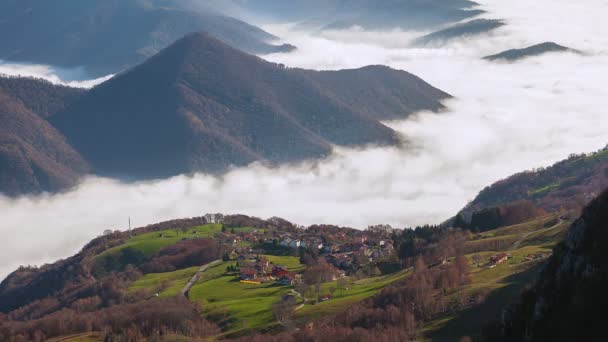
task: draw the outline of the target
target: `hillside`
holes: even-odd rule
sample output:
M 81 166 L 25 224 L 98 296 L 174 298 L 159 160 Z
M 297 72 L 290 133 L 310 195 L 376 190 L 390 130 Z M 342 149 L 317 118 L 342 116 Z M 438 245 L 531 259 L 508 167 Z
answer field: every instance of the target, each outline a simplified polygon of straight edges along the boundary
M 532 287 L 522 294 L 520 302 L 508 310 L 504 320 L 492 329 L 487 329 L 485 339 L 489 341 L 570 341 L 575 340 L 600 341 L 605 338 L 603 327 L 608 318 L 604 309 L 607 303 L 603 293 L 607 285 L 608 273 L 608 262 L 605 251 L 605 245 L 608 241 L 608 192 L 604 192 L 587 207 L 585 208 L 581 217 L 573 223 L 564 241 L 554 248 L 552 257 L 548 261 Z
M 57 86 L 41 80 L 0 77 L 0 146 L 0 192 L 9 195 L 47 191 L 58 191 L 75 185 L 80 177 L 89 171 L 88 163 L 66 142 L 64 137 L 43 118 L 51 115 L 82 95 L 80 90 Z
M 437 111 L 445 108 L 440 101 L 451 97 L 444 92 L 433 87 L 416 76 L 403 71 L 393 69 L 383 66 L 369 66 L 360 69 L 352 70 L 326 71 L 301 71 L 321 86 L 326 92 L 331 94 L 341 101 L 357 109 L 368 116 L 380 120 L 392 120 L 403 119 L 415 112 L 424 110 Z
M 547 53 L 558 52 L 566 52 L 581 53 L 576 50 L 562 46 L 558 44 L 551 42 L 546 42 L 538 44 L 532 46 L 520 49 L 512 49 L 501 52 L 497 54 L 484 57 L 483 59 L 491 61 L 501 60 L 510 61 L 515 61 L 529 57 L 537 56 L 542 55 Z
M 208 10 L 195 10 L 185 6 L 187 2 L 162 0 L 93 0 L 89 1 L 63 0 L 50 2 L 41 0 L 8 0 L 0 3 L 0 39 L 3 43 L 0 47 L 0 59 L 21 62 L 31 62 L 69 68 L 83 67 L 91 78 L 120 72 L 142 62 L 188 33 L 204 31 L 239 49 L 254 53 L 268 53 L 292 50 L 292 46 L 275 46 L 270 43 L 275 37 L 260 29 L 236 19 L 221 15 Z
M 299 313 L 298 320 L 312 315 L 318 318 L 342 310 L 352 304 L 375 295 L 385 286 L 403 278 L 407 272 L 391 270 L 384 273 L 370 266 L 377 263 L 394 264 L 396 259 L 387 233 L 373 233 L 329 226 L 314 226 L 304 230 L 278 218 L 264 220 L 238 215 L 225 217 L 215 214 L 203 217 L 170 221 L 135 229 L 130 232 L 109 232 L 92 241 L 73 257 L 39 268 L 21 268 L 0 283 L 0 338 L 4 340 L 25 328 L 32 337 L 37 329 L 49 338 L 70 334 L 77 336 L 90 330 L 82 329 L 87 325 L 98 333 L 108 316 L 113 318 L 111 332 L 119 337 L 127 326 L 119 322 L 140 319 L 140 315 L 133 317 L 122 317 L 122 312 L 139 308 L 155 322 L 158 305 L 181 305 L 184 310 L 192 310 L 197 302 L 202 305 L 197 309 L 210 327 L 216 324 L 222 331 L 222 335 L 234 337 L 253 332 L 280 328 L 277 303 L 286 297 L 299 307 L 289 309 Z M 79 314 L 64 328 L 51 328 L 50 323 L 56 318 Z M 193 334 L 197 331 L 184 329 L 171 320 L 155 323 L 167 327 L 179 327 L 176 333 Z M 366 237 L 365 251 L 370 250 L 369 257 L 356 259 L 355 254 L 364 253 L 360 241 Z M 332 300 L 315 303 L 326 294 L 332 294 Z M 196 279 L 186 291 L 185 286 L 195 275 Z M 300 248 L 290 243 L 297 240 Z M 340 263 L 332 256 L 341 256 Z M 185 295 L 191 303 L 183 301 Z
M 490 19 L 476 19 L 467 22 L 456 24 L 432 33 L 425 35 L 414 40 L 413 45 L 418 46 L 423 46 L 433 44 L 443 44 L 457 38 L 464 38 L 485 33 L 490 32 L 506 24 L 502 20 Z
M 476 337 L 487 322 L 500 319 L 502 308 L 516 301 L 520 293 L 538 274 L 543 265 L 548 265 L 541 274 L 554 275 L 555 258 L 565 258 L 572 253 L 601 267 L 596 254 L 588 251 L 588 241 L 602 241 L 601 231 L 587 239 L 586 226 L 602 227 L 594 215 L 603 215 L 607 211 L 593 203 L 568 231 L 569 221 L 555 212 L 505 227 L 475 234 L 448 227 L 424 227 L 393 231 L 380 227 L 362 231 L 325 225 L 314 225 L 304 229 L 279 218 L 263 219 L 238 215 L 209 214 L 201 217 L 164 222 L 126 232 L 107 232 L 90 242 L 75 256 L 40 268 L 22 267 L 0 283 L 0 338 L 8 340 L 17 334 L 32 336 L 43 334 L 47 338 L 73 342 L 85 337 L 95 342 L 108 337 L 119 339 L 125 336 L 158 337 L 158 329 L 170 331 L 175 338 L 194 340 L 206 337 L 263 341 L 331 340 L 337 338 L 369 340 L 415 340 L 452 341 L 467 336 Z M 71 322 L 60 327 L 53 324 L 58 320 Z M 189 321 L 201 328 L 192 331 Z M 606 194 L 597 202 L 604 204 Z
M 567 159 L 545 168 L 519 173 L 483 189 L 476 198 L 467 205 L 461 212 L 466 220 L 470 220 L 472 214 L 484 209 L 502 206 L 521 201 L 529 201 L 533 203 L 539 208 L 551 212 L 562 210 L 580 210 L 603 189 L 608 187 L 608 149 L 605 148 L 594 153 L 577 155 L 572 155 Z
M 356 146 L 369 144 L 388 145 L 400 144 L 400 138 L 396 132 L 381 123 L 379 119 L 403 117 L 419 108 L 441 109 L 440 99 L 448 96 L 412 75 L 382 67 L 375 67 L 332 73 L 320 73 L 284 67 L 238 51 L 205 34 L 191 34 L 180 40 L 143 64 L 96 87 L 72 106 L 52 117 L 51 121 L 92 165 L 95 173 L 130 179 L 157 178 L 198 171 L 217 172 L 258 161 L 273 163 L 295 162 L 329 155 L 333 145 Z M 347 89 L 350 80 L 372 79 L 373 84 L 386 84 L 371 90 L 361 83 Z
M 289 1 L 271 0 L 257 0 L 251 1 L 233 0 L 233 2 L 239 4 L 247 11 L 259 16 L 272 18 L 276 20 L 301 23 L 303 25 L 311 25 L 328 29 L 338 29 L 358 26 L 368 29 L 385 29 L 398 27 L 404 29 L 420 29 L 431 28 L 451 22 L 456 22 L 479 14 L 483 11 L 473 9 L 476 3 L 466 0 L 436 0 L 428 1 L 406 0 L 384 0 L 380 5 L 377 1 L 369 0 L 339 1 L 323 0 L 306 1 L 302 0 Z

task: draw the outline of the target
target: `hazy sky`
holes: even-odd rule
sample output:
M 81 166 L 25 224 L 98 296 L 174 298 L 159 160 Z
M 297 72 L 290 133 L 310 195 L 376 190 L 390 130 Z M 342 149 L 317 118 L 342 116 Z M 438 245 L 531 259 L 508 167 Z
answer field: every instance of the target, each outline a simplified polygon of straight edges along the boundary
M 295 53 L 271 55 L 264 58 L 291 66 L 321 69 L 351 68 L 371 64 L 385 64 L 414 73 L 456 98 L 445 103 L 450 109 L 442 114 L 421 113 L 407 121 L 389 123 L 412 141 L 411 149 L 337 149 L 334 155 L 313 165 L 303 164 L 271 169 L 256 165 L 233 171 L 220 179 L 202 175 L 126 185 L 107 179 L 89 178 L 76 190 L 65 194 L 8 200 L 0 198 L 0 227 L 5 243 L 0 252 L 0 278 L 20 264 L 36 264 L 72 254 L 91 238 L 108 228 L 124 228 L 129 215 L 136 226 L 168 219 L 199 215 L 209 212 L 241 213 L 265 217 L 280 216 L 300 224 L 331 223 L 361 228 L 374 223 L 388 223 L 401 226 L 440 222 L 457 212 L 484 187 L 515 172 L 551 164 L 573 153 L 594 151 L 608 144 L 608 117 L 605 113 L 605 100 L 608 96 L 608 25 L 601 15 L 608 12 L 608 4 L 602 0 L 589 0 L 582 3 L 562 0 L 482 1 L 488 18 L 506 19 L 508 25 L 487 35 L 459 40 L 440 48 L 409 49 L 409 41 L 418 35 L 410 32 L 363 32 L 355 28 L 337 32 L 314 33 L 293 31 L 287 26 L 263 25 L 265 29 L 300 47 Z M 513 64 L 482 61 L 481 57 L 507 49 L 523 47 L 549 40 L 584 51 L 586 55 L 556 54 L 532 58 Z M 51 69 L 41 67 L 46 77 L 58 82 Z

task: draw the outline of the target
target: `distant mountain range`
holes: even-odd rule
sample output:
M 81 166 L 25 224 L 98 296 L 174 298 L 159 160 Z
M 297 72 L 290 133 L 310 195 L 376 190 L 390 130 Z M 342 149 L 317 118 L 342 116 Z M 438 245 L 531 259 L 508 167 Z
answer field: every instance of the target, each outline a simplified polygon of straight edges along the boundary
M 456 24 L 432 33 L 423 36 L 418 38 L 414 41 L 414 45 L 421 46 L 432 44 L 442 44 L 454 39 L 459 38 L 477 35 L 489 32 L 506 24 L 501 20 L 493 19 L 476 19 L 467 22 Z
M 557 52 L 567 52 L 580 53 L 579 51 L 557 44 L 553 42 L 546 42 L 538 44 L 532 46 L 520 49 L 513 49 L 507 50 L 497 54 L 484 57 L 483 59 L 493 61 L 500 60 L 511 61 L 515 61 L 529 57 L 537 56 L 548 53 Z
M 204 6 L 193 7 L 189 1 L 166 0 L 59 0 L 55 1 L 35 0 L 8 0 L 0 2 L 0 60 L 37 63 L 69 68 L 83 67 L 92 78 L 120 72 L 142 62 L 188 33 L 204 31 L 235 47 L 251 53 L 269 53 L 293 50 L 294 46 L 286 45 L 276 46 L 271 43 L 276 37 L 256 27 L 236 19 L 216 13 Z
M 298 22 L 303 25 L 310 25 L 328 29 L 358 26 L 368 29 L 382 29 L 398 27 L 405 29 L 414 29 L 431 28 L 458 21 L 475 16 L 483 12 L 473 8 L 477 4 L 467 0 L 432 0 L 428 1 L 412 0 L 385 0 L 381 1 L 367 0 L 338 1 L 332 0 L 294 0 L 290 1 L 274 0 L 233 0 L 232 2 L 242 6 L 247 11 L 257 15 L 287 22 Z
M 58 150 L 70 150 L 69 155 L 80 156 L 75 164 L 77 172 L 66 173 L 72 184 L 85 169 L 82 165 L 91 164 L 92 173 L 130 180 L 158 178 L 199 171 L 222 172 L 233 166 L 243 166 L 255 161 L 262 161 L 274 164 L 299 161 L 327 156 L 332 150 L 332 146 L 399 145 L 402 137 L 380 121 L 403 118 L 418 110 L 439 110 L 443 107 L 440 101 L 450 96 L 411 74 L 381 66 L 372 66 L 360 69 L 322 72 L 286 68 L 237 50 L 206 34 L 190 34 L 140 65 L 86 92 L 59 87 L 54 91 L 71 94 L 61 102 L 53 98 L 28 111 L 42 124 L 61 138 Z M 37 187 L 9 188 L 8 184 L 19 183 L 14 173 L 7 170 L 9 180 L 0 184 L 2 192 L 13 194 L 34 191 L 54 191 L 58 187 L 41 184 Z M 36 92 L 22 91 L 8 94 L 19 99 L 20 103 L 30 103 L 29 96 L 36 96 Z M 12 134 L 19 137 L 23 130 L 15 129 Z M 50 141 L 44 146 L 54 146 Z M 46 83 L 42 87 L 53 87 Z

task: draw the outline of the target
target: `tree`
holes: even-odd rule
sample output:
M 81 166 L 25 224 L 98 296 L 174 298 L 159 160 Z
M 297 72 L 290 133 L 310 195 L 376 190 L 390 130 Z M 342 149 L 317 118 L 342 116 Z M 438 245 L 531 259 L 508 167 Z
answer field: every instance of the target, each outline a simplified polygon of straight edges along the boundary
M 291 323 L 295 307 L 296 302 L 294 296 L 286 296 L 280 300 L 272 306 L 272 311 L 275 318 L 280 324 L 284 325 L 288 325 Z
M 472 257 L 472 259 L 475 263 L 478 268 L 480 263 L 481 263 L 482 259 L 482 257 L 478 254 L 474 254 Z

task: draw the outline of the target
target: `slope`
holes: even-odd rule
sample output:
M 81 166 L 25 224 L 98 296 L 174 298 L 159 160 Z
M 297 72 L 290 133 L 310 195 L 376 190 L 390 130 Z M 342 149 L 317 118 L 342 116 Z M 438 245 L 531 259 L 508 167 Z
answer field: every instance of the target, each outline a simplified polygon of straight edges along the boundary
M 80 176 L 88 172 L 89 168 L 84 159 L 67 143 L 62 135 L 37 113 L 44 115 L 50 115 L 81 95 L 81 90 L 54 86 L 47 82 L 29 79 L 9 78 L 0 78 L 0 147 L 0 192 L 9 195 L 18 195 L 24 193 L 61 190 L 75 185 Z
M 499 329 L 487 332 L 485 338 L 494 341 L 570 341 L 574 340 L 597 341 L 603 340 L 605 336 L 603 326 L 607 319 L 605 311 L 606 299 L 603 293 L 606 287 L 608 276 L 608 262 L 605 251 L 605 245 L 608 241 L 608 192 L 604 192 L 588 206 L 584 210 L 582 216 L 572 224 L 564 241 L 554 248 L 553 255 L 549 260 L 532 288 L 527 291 L 521 296 L 520 303 L 509 310 Z
M 380 79 L 391 79 L 387 75 L 394 74 L 397 86 L 403 85 L 401 92 L 418 89 L 413 95 L 426 100 L 410 104 L 406 98 L 400 103 L 389 93 L 380 98 L 371 90 L 366 96 L 355 100 L 360 94 L 338 90 L 347 85 L 346 81 L 328 81 L 312 72 L 287 68 L 238 51 L 205 34 L 190 34 L 141 65 L 98 86 L 68 109 L 54 116 L 51 120 L 69 140 L 92 164 L 98 174 L 128 178 L 156 178 L 197 171 L 221 172 L 232 166 L 246 165 L 254 161 L 266 161 L 272 163 L 294 162 L 329 155 L 332 145 L 355 146 L 370 144 L 393 145 L 401 143 L 398 134 L 379 122 L 377 118 L 389 118 L 428 104 L 430 110 L 440 107 L 438 98 L 446 95 L 408 74 L 381 68 L 346 71 L 359 79 L 374 79 L 368 74 L 377 73 L 376 83 L 381 83 Z M 371 111 L 384 111 L 389 105 L 381 106 L 382 100 L 391 98 L 392 109 L 370 115 Z M 370 98 L 370 104 L 360 109 L 355 107 Z M 403 83 L 412 83 L 409 89 Z

